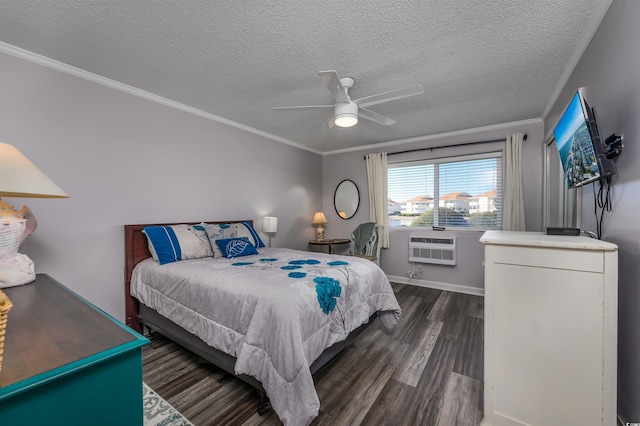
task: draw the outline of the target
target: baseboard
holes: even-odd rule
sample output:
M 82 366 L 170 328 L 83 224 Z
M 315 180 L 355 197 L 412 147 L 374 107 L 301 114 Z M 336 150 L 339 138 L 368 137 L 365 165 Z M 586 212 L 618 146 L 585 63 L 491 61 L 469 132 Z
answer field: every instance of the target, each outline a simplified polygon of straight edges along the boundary
M 398 283 L 442 290 L 480 296 L 484 296 L 484 288 L 464 286 L 454 284 L 437 282 L 424 280 L 410 279 L 406 277 L 387 275 L 389 281 Z

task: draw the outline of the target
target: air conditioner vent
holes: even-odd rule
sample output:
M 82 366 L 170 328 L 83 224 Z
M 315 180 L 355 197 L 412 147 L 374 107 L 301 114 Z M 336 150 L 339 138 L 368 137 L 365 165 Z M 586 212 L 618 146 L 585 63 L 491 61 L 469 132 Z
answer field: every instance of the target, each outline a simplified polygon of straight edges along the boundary
M 456 265 L 456 241 L 455 237 L 445 238 L 439 238 L 427 236 L 415 235 L 411 235 L 409 241 L 409 261 L 414 262 L 440 264 L 449 265 Z

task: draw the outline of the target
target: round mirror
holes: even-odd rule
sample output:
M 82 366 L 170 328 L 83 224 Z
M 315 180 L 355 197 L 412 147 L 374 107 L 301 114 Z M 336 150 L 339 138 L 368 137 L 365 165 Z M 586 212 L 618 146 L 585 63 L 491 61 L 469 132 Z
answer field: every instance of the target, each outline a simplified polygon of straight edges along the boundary
M 334 196 L 334 205 L 337 215 L 346 220 L 354 216 L 358 209 L 359 205 L 359 192 L 355 183 L 348 179 L 344 179 L 337 187 Z

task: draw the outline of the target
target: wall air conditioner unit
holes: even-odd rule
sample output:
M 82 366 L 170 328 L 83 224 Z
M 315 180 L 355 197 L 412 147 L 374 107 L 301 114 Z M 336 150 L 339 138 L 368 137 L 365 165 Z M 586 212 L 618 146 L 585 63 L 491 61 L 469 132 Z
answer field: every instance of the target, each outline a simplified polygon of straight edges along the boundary
M 439 238 L 421 235 L 411 235 L 409 239 L 409 262 L 416 262 L 449 265 L 456 265 L 456 241 L 455 237 Z

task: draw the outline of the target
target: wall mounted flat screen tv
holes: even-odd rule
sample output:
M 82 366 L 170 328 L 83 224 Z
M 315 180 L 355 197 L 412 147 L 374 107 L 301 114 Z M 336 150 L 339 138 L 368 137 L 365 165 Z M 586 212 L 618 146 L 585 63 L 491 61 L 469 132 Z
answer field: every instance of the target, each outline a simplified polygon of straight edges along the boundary
M 615 168 L 612 161 L 605 157 L 593 110 L 589 107 L 584 98 L 582 89 L 579 89 L 565 110 L 554 130 L 554 134 L 567 185 L 571 189 L 615 174 Z

